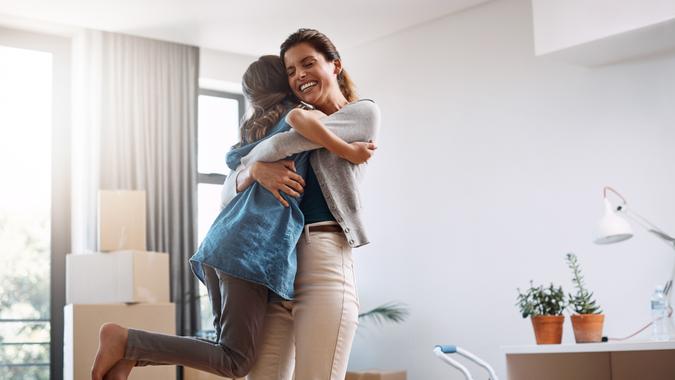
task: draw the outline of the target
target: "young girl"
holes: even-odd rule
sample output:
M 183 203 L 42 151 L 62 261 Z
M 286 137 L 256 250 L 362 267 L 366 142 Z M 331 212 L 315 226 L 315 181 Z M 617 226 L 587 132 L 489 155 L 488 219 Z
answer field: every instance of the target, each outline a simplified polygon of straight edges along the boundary
M 178 364 L 228 377 L 243 377 L 250 371 L 256 359 L 262 336 L 262 328 L 268 303 L 292 299 L 296 267 L 296 245 L 304 226 L 304 218 L 299 206 L 302 189 L 284 189 L 290 196 L 272 193 L 255 183 L 237 195 L 219 214 L 190 263 L 195 274 L 207 287 L 213 311 L 217 342 L 213 343 L 186 337 L 173 336 L 126 328 L 110 323 L 101 327 L 99 348 L 92 370 L 92 379 L 113 378 L 126 379 L 134 366 L 151 365 Z M 287 131 L 291 128 L 283 116 L 298 103 L 291 94 L 283 64 L 278 56 L 264 56 L 249 66 L 243 78 L 244 93 L 253 108 L 253 113 L 241 126 L 241 141 L 228 155 L 228 165 L 236 168 L 243 156 L 252 150 L 263 137 Z M 311 115 L 313 123 L 294 123 L 297 131 L 356 165 L 363 162 L 372 156 L 375 144 L 363 142 L 346 143 L 317 122 L 322 115 L 312 110 L 301 115 Z M 298 182 L 303 183 L 307 167 L 308 152 L 293 155 L 288 165 L 293 168 Z

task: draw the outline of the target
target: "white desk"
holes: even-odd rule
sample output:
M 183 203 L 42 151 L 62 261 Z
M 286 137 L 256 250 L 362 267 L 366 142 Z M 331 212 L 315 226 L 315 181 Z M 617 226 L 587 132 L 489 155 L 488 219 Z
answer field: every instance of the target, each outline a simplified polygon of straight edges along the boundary
M 501 348 L 506 357 L 508 380 L 675 380 L 675 341 L 657 342 L 634 340 L 636 341 L 577 344 L 505 346 Z

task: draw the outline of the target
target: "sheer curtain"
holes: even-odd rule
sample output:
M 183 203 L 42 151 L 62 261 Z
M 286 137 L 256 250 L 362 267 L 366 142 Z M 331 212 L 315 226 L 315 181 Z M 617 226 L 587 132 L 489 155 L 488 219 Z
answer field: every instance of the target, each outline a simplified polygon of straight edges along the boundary
M 189 296 L 195 294 L 195 284 L 187 261 L 195 250 L 196 232 L 194 218 L 196 211 L 196 137 L 199 49 L 195 47 L 114 33 L 86 30 L 73 38 L 73 70 L 72 241 L 73 253 L 96 250 L 96 202 L 98 189 L 145 190 L 147 195 L 147 250 L 170 253 L 171 281 L 171 297 L 177 308 L 177 333 L 192 334 L 195 326 L 190 308 Z

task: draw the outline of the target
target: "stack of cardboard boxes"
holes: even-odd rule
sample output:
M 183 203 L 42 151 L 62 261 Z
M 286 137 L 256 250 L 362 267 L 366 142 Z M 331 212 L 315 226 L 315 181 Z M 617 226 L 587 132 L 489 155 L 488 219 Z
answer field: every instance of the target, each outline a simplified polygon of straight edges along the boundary
M 98 252 L 69 254 L 66 259 L 66 305 L 64 309 L 64 380 L 83 380 L 91 378 L 90 370 L 97 351 L 100 326 L 109 321 L 127 327 L 168 334 L 175 334 L 175 305 L 170 302 L 169 267 L 169 254 L 146 251 L 146 200 L 144 191 L 101 191 L 99 195 L 98 214 Z M 134 368 L 129 380 L 175 380 L 176 366 L 148 366 Z

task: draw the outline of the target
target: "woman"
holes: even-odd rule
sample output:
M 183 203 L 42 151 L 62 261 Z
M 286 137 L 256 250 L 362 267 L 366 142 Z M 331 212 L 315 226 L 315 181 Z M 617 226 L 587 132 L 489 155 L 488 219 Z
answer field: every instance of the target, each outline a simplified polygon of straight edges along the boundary
M 311 380 L 344 379 L 351 346 L 358 322 L 358 297 L 356 293 L 352 262 L 351 249 L 368 243 L 361 217 L 357 183 L 363 167 L 350 164 L 325 150 L 316 150 L 311 153 L 301 209 L 305 217 L 305 230 L 298 244 L 298 271 L 296 277 L 294 302 L 268 303 L 268 315 L 264 322 L 265 338 L 258 360 L 249 376 L 249 380 L 292 379 Z M 321 120 L 332 131 L 347 141 L 374 139 L 379 123 L 379 109 L 371 101 L 357 101 L 352 82 L 344 70 L 337 49 L 326 36 L 316 30 L 302 29 L 290 36 L 281 46 L 281 56 L 286 68 L 289 84 L 295 96 L 329 116 Z M 290 170 L 286 170 L 278 164 L 264 164 L 259 161 L 273 161 L 309 147 L 307 141 L 301 138 L 295 130 L 273 136 L 257 145 L 241 162 L 251 169 L 243 169 L 231 176 L 230 189 L 226 194 L 234 193 L 234 187 L 240 191 L 255 181 L 274 192 L 295 185 Z M 291 123 L 298 122 L 315 126 L 319 125 L 317 115 L 301 110 L 294 110 L 286 117 Z
M 299 207 L 300 193 L 291 194 L 297 197 L 284 199 L 288 207 L 281 206 L 271 193 L 255 184 L 240 194 L 222 210 L 191 262 L 193 271 L 207 287 L 212 305 L 218 342 L 212 343 L 184 337 L 172 336 L 125 328 L 112 324 L 105 324 L 101 330 L 99 351 L 92 371 L 92 378 L 126 378 L 134 365 L 180 364 L 230 377 L 246 376 L 254 362 L 269 299 L 291 299 L 295 269 L 295 245 L 302 230 L 303 220 Z M 294 105 L 281 60 L 275 56 L 264 56 L 250 66 L 243 78 L 244 93 L 254 108 L 253 115 L 242 124 L 242 142 L 228 154 L 228 164 L 237 165 L 241 156 L 250 151 L 262 137 L 283 132 L 291 127 L 280 118 Z M 300 132 L 344 158 L 356 163 L 364 162 L 371 156 L 373 144 L 356 142 L 349 145 L 321 126 L 313 125 L 311 132 L 294 121 L 294 126 Z M 293 155 L 289 165 L 297 171 L 292 177 L 302 183 L 307 161 L 307 153 Z

